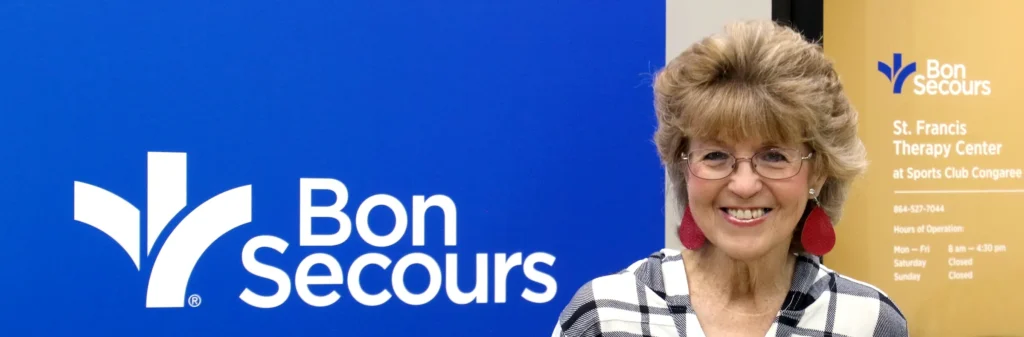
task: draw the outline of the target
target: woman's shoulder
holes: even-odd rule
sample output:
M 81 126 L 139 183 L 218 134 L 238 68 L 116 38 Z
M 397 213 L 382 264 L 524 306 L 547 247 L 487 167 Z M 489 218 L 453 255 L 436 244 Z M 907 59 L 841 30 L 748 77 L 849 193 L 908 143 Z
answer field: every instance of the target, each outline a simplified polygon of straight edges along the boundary
M 908 330 L 906 318 L 898 306 L 884 290 L 875 285 L 838 272 L 823 264 L 817 257 L 800 254 L 791 292 L 782 315 L 791 318 L 789 325 L 852 336 L 908 336 Z
M 617 272 L 597 277 L 587 282 L 578 289 L 560 314 L 552 336 L 597 336 L 611 332 L 629 332 L 642 326 L 644 330 L 664 330 L 665 335 L 677 335 L 675 322 L 688 312 L 681 299 L 689 294 L 681 252 L 671 249 L 662 249 L 632 263 Z M 824 264 L 815 256 L 799 255 L 790 292 L 778 321 L 778 329 L 791 329 L 795 331 L 816 331 L 849 336 L 908 336 L 907 322 L 903 314 L 886 292 L 874 285 L 837 272 Z
M 553 336 L 595 336 L 609 332 L 608 328 L 620 325 L 640 324 L 644 315 L 651 312 L 669 313 L 672 309 L 666 298 L 680 291 L 686 291 L 685 285 L 680 289 L 673 289 L 672 284 L 666 289 L 665 279 L 685 279 L 685 271 L 682 265 L 680 252 L 670 249 L 662 249 L 634 262 L 616 272 L 593 278 L 578 289 L 560 314 Z M 651 328 L 658 329 L 657 322 L 642 322 Z M 669 319 L 669 327 L 674 331 L 675 327 Z

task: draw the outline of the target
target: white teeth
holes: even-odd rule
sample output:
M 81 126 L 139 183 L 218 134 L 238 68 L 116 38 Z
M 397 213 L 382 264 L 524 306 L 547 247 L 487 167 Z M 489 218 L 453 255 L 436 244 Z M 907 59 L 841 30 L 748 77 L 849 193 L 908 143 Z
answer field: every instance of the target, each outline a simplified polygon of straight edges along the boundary
M 727 209 L 728 212 L 732 217 L 743 220 L 749 220 L 759 218 L 764 215 L 764 209 Z

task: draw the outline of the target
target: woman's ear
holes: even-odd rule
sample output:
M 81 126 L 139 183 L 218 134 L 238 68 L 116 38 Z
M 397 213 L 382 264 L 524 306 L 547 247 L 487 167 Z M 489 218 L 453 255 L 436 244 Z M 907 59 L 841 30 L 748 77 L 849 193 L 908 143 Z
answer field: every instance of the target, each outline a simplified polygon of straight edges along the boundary
M 823 190 L 823 186 L 827 178 L 823 177 L 821 178 L 816 180 L 812 185 L 816 192 L 815 195 L 819 195 Z
M 827 179 L 827 176 L 823 175 L 815 175 L 810 176 L 809 187 L 815 190 L 815 196 L 820 194 Z

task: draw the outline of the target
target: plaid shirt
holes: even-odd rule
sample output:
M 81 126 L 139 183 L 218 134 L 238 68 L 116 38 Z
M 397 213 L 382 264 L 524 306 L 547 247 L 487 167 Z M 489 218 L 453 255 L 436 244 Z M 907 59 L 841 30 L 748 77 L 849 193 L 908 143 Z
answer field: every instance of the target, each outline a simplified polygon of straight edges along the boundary
M 621 272 L 594 279 L 581 287 L 561 314 L 552 336 L 557 337 L 597 336 L 641 337 L 705 336 L 690 305 L 689 289 L 682 258 L 679 251 L 664 249 L 647 258 L 636 262 Z M 907 322 L 901 312 L 885 293 L 873 286 L 839 274 L 822 265 L 815 255 L 798 255 L 792 287 L 766 336 L 797 336 L 902 337 L 908 336 Z

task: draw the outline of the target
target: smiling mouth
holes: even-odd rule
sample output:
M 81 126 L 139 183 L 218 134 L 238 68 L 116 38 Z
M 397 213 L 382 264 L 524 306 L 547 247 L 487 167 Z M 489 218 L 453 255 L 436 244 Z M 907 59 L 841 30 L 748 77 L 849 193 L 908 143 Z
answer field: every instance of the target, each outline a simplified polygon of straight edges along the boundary
M 727 214 L 731 217 L 737 220 L 744 221 L 750 221 L 757 220 L 764 217 L 769 214 L 773 210 L 770 208 L 720 208 L 723 212 Z

